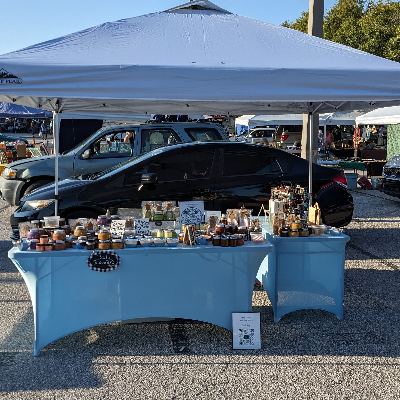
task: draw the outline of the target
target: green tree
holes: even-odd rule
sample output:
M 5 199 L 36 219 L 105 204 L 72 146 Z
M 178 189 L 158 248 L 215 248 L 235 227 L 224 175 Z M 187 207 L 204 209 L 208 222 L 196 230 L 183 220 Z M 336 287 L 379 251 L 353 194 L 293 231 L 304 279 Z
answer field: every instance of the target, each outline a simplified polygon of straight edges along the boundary
M 399 1 L 387 0 L 337 0 L 334 6 L 329 10 L 324 18 L 324 38 L 328 40 L 336 42 L 392 60 L 400 62 L 400 5 Z M 302 12 L 301 16 L 293 22 L 286 21 L 281 25 L 307 33 L 308 21 L 308 12 Z

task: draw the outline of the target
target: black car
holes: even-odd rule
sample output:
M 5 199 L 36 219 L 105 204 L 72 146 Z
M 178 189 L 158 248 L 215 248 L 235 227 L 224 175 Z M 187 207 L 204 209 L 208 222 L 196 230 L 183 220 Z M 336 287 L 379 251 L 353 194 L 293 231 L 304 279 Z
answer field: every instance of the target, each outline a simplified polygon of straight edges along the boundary
M 308 162 L 290 154 L 271 147 L 239 142 L 192 142 L 161 148 L 114 166 L 105 171 L 64 180 L 59 183 L 59 215 L 66 218 L 95 217 L 105 213 L 108 208 L 113 214 L 120 208 L 141 208 L 142 201 L 173 201 L 204 200 L 206 210 L 219 210 L 224 211 L 228 208 L 238 208 L 243 205 L 257 213 L 262 204 L 266 204 L 270 198 L 271 188 L 283 182 L 308 187 Z M 322 211 L 322 221 L 328 225 L 339 227 L 348 224 L 351 220 L 354 208 L 352 198 L 344 186 L 345 177 L 342 171 L 313 165 L 313 186 L 316 197 Z M 38 189 L 25 197 L 11 219 L 11 224 L 15 227 L 18 222 L 54 215 L 54 185 L 50 184 Z

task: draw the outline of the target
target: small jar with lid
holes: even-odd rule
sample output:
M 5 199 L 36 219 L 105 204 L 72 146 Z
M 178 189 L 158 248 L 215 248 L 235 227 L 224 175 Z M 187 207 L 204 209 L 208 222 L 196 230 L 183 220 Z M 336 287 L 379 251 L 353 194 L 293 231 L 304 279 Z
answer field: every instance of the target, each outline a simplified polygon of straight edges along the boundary
M 166 211 L 165 209 L 164 216 L 164 220 L 167 221 L 173 221 L 174 219 L 174 214 L 173 210 L 169 209 L 167 209 Z
M 86 246 L 87 250 L 94 250 L 96 248 L 96 244 L 94 240 L 88 239 L 86 243 Z
M 173 238 L 173 230 L 169 229 L 166 229 L 164 232 L 164 237 L 167 238 Z
M 37 243 L 36 246 L 36 251 L 39 252 L 44 252 L 45 250 L 45 244 Z
M 70 235 L 72 231 L 71 227 L 68 225 L 63 225 L 62 227 L 61 225 L 61 229 L 65 232 L 66 235 Z
M 87 229 L 83 226 L 76 226 L 74 231 L 74 235 L 78 237 L 81 236 L 86 236 L 87 234 Z
M 38 228 L 31 228 L 27 233 L 27 238 L 28 240 L 37 239 L 39 242 L 40 236 L 40 232 Z
M 222 224 L 227 225 L 228 221 L 226 214 L 222 214 L 220 218 L 220 219 L 219 223 Z
M 164 215 L 162 211 L 154 211 L 153 217 L 153 221 L 163 221 L 164 219 Z
M 110 223 L 110 219 L 105 215 L 102 215 L 98 216 L 98 217 L 96 221 L 99 226 L 109 225 Z
M 284 229 L 282 229 L 280 233 L 280 237 L 288 237 L 288 230 Z
M 299 233 L 298 229 L 293 229 L 289 231 L 288 234 L 289 237 L 299 237 Z
M 216 224 L 215 228 L 215 232 L 217 235 L 221 235 L 221 234 L 225 233 L 225 224 L 221 223 L 220 224 Z
M 111 234 L 109 230 L 107 229 L 101 229 L 98 234 L 98 239 L 99 241 L 110 240 L 111 238 Z
M 229 246 L 232 247 L 237 247 L 238 237 L 236 235 L 232 235 L 231 237 L 230 235 L 229 242 Z
M 291 229 L 293 230 L 297 230 L 295 229 L 299 230 L 302 229 L 303 225 L 304 224 L 300 221 L 302 220 L 296 220 L 291 223 Z
M 184 233 L 179 233 L 178 237 L 179 239 L 179 243 L 183 243 L 184 235 Z
M 40 227 L 40 221 L 38 220 L 33 220 L 31 221 L 30 222 L 31 226 L 34 228 L 35 228 L 39 229 Z
M 31 239 L 30 242 L 29 248 L 32 250 L 36 250 L 36 246 L 39 242 L 39 239 Z
M 66 246 L 65 241 L 61 240 L 57 240 L 53 242 L 53 250 L 57 251 L 66 250 Z
M 111 244 L 111 249 L 122 249 L 124 248 L 124 244 L 122 239 L 112 239 Z
M 156 235 L 154 236 L 158 238 L 162 238 L 166 237 L 164 235 L 164 230 L 160 229 L 158 230 L 156 230 Z
M 43 245 L 48 243 L 49 242 L 49 238 L 48 235 L 41 235 L 39 241 L 40 244 L 44 244 Z
M 229 228 L 230 233 L 234 235 L 235 234 L 238 232 L 238 225 L 230 225 Z
M 53 243 L 49 241 L 49 243 L 44 245 L 44 248 L 45 252 L 52 251 L 53 249 Z
M 87 236 L 79 236 L 77 241 L 76 242 L 76 248 L 79 249 L 86 249 Z
M 300 237 L 308 237 L 310 234 L 308 228 L 303 228 L 299 230 L 299 233 Z
M 69 236 L 67 236 L 65 241 L 66 247 L 67 249 L 72 248 L 72 244 L 71 240 Z
M 220 246 L 223 247 L 229 247 L 229 237 L 227 236 L 221 236 L 220 241 Z
M 221 237 L 217 235 L 213 236 L 212 240 L 213 246 L 220 246 L 221 244 Z
M 244 241 L 244 236 L 239 234 L 235 236 L 237 236 L 237 246 L 241 246 L 244 245 L 245 239 Z
M 120 220 L 120 217 L 117 215 L 111 215 L 110 219 L 111 221 L 116 220 Z
M 45 222 L 47 221 L 43 220 L 40 220 L 39 222 L 39 226 L 40 228 L 44 228 L 45 226 Z
M 53 241 L 65 241 L 66 237 L 66 235 L 65 231 L 61 229 L 62 230 L 55 230 L 53 233 L 52 237 Z
M 108 240 L 99 240 L 98 245 L 98 249 L 101 250 L 106 250 L 110 249 L 110 241 Z

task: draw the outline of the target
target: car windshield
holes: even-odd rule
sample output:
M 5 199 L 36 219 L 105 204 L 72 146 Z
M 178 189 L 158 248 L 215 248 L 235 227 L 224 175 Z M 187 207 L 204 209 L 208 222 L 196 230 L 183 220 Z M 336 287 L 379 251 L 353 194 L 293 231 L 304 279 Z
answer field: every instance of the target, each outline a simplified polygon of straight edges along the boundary
M 76 150 L 79 148 L 84 147 L 89 144 L 92 140 L 93 137 L 97 137 L 100 134 L 107 129 L 107 127 L 103 127 L 76 145 L 71 149 L 64 153 L 62 154 L 67 155 L 71 155 L 75 154 Z

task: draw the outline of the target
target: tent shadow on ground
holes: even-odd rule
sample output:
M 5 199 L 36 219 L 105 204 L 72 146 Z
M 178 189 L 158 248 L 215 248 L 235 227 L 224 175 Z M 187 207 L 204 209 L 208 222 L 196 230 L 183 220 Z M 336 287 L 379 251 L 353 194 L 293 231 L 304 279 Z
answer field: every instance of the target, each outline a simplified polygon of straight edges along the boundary
M 267 300 L 263 306 L 253 306 L 253 312 L 261 312 L 262 350 L 232 350 L 232 337 L 230 331 L 207 323 L 185 320 L 156 323 L 127 324 L 115 323 L 98 326 L 72 334 L 51 343 L 42 350 L 38 357 L 33 357 L 33 316 L 30 311 L 18 324 L 11 335 L 14 342 L 13 351 L 3 351 L 0 357 L 2 376 L 0 380 L 0 391 L 17 391 L 99 387 L 103 379 L 95 373 L 95 365 L 112 367 L 136 364 L 140 365 L 175 364 L 219 364 L 218 356 L 224 357 L 225 362 L 227 356 L 250 356 L 249 364 L 260 364 L 269 363 L 265 356 L 295 356 L 302 355 L 339 357 L 343 356 L 382 357 L 396 358 L 400 356 L 399 339 L 400 316 L 398 312 L 400 299 L 397 295 L 400 284 L 400 274 L 395 271 L 354 268 L 345 271 L 344 321 L 339 321 L 333 314 L 318 310 L 299 310 L 286 315 L 278 323 L 274 323 L 272 309 Z M 32 341 L 30 350 L 18 345 L 18 337 L 27 335 L 26 330 L 31 330 Z M 213 362 L 205 362 L 201 356 L 216 356 Z M 255 295 L 263 295 L 263 288 L 255 288 Z M 23 374 L 25 380 L 15 379 Z M 231 363 L 237 363 L 233 357 Z

